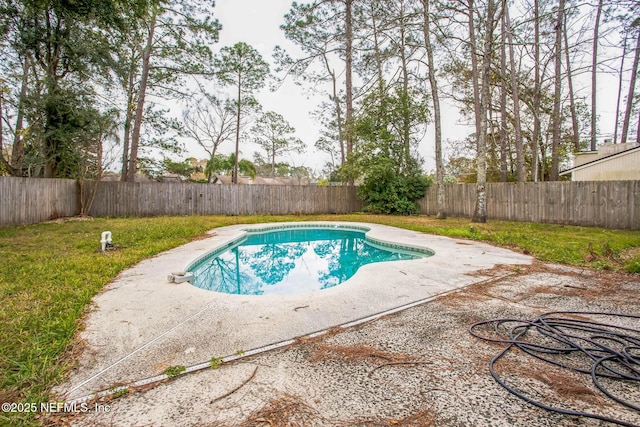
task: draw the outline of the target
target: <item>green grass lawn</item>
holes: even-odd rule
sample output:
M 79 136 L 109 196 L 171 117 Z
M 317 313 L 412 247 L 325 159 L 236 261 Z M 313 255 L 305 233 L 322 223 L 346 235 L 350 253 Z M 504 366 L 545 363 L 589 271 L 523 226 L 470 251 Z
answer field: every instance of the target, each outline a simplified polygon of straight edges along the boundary
M 77 345 L 73 339 L 82 325 L 83 315 L 93 297 L 122 270 L 144 259 L 197 238 L 212 228 L 233 224 L 284 221 L 329 220 L 375 222 L 423 232 L 484 241 L 534 255 L 541 260 L 600 269 L 625 270 L 632 273 L 640 273 L 640 232 L 569 226 L 492 221 L 486 224 L 473 224 L 467 219 L 449 219 L 442 221 L 427 216 L 405 217 L 354 214 L 350 215 L 286 216 L 227 216 L 94 219 L 0 228 L 0 371 L 0 402 L 39 403 L 49 402 L 51 389 L 63 381 L 73 362 L 73 354 Z M 30 425 L 38 422 L 33 414 L 8 414 L 0 412 L 0 424 Z M 101 231 L 112 231 L 116 251 L 101 253 L 99 240 Z

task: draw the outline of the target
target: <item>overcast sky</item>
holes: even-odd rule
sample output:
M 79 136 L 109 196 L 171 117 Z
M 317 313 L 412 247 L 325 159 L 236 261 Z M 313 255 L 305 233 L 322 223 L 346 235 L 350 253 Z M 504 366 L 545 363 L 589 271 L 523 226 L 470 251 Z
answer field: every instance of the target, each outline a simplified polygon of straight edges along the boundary
M 285 37 L 279 27 L 283 22 L 283 17 L 290 9 L 292 0 L 217 0 L 213 13 L 223 26 L 219 42 L 215 50 L 243 41 L 257 49 L 265 60 L 273 65 L 272 53 L 275 46 L 280 45 L 288 50 L 296 48 Z M 329 156 L 314 149 L 314 144 L 319 135 L 319 129 L 310 116 L 310 112 L 318 105 L 320 99 L 307 99 L 302 88 L 296 85 L 290 79 L 274 93 L 267 88 L 257 95 L 265 111 L 274 111 L 282 115 L 297 131 L 297 136 L 305 142 L 309 148 L 303 155 L 278 159 L 297 166 L 308 166 L 319 173 Z M 469 126 L 460 122 L 456 107 L 447 106 L 444 99 L 443 114 L 443 139 L 446 147 L 446 140 L 463 139 L 471 130 Z M 417 149 L 425 161 L 423 169 L 427 172 L 435 170 L 433 125 L 429 125 L 425 137 Z M 600 103 L 600 127 L 602 135 L 599 139 L 599 143 L 612 132 L 607 127 L 612 127 L 614 106 L 607 108 Z M 603 76 L 599 82 L 599 102 L 604 104 L 612 102 L 612 81 L 604 82 L 612 76 Z M 253 159 L 255 151 L 260 151 L 258 146 L 243 141 L 240 149 L 244 158 Z M 205 159 L 206 154 L 191 141 L 187 147 L 190 155 Z M 226 143 L 219 150 L 227 155 L 235 149 L 233 143 Z
M 288 50 L 296 50 L 295 46 L 287 40 L 279 27 L 283 23 L 285 14 L 289 12 L 293 0 L 217 0 L 213 13 L 223 26 L 216 51 L 225 46 L 229 46 L 241 41 L 250 45 L 259 51 L 263 58 L 273 66 L 272 52 L 275 46 L 280 45 Z M 296 166 L 308 166 L 319 173 L 326 162 L 330 160 L 328 155 L 315 149 L 314 144 L 319 136 L 319 128 L 310 115 L 320 102 L 319 98 L 309 99 L 301 87 L 294 84 L 290 78 L 274 93 L 266 88 L 257 95 L 265 111 L 274 111 L 282 115 L 296 130 L 296 135 L 307 144 L 308 149 L 303 155 L 295 155 L 280 159 Z M 430 126 L 424 141 L 420 143 L 419 150 L 425 161 L 424 169 L 428 171 L 435 168 L 433 157 L 433 133 Z M 254 152 L 261 150 L 258 146 L 243 141 L 240 149 L 243 157 L 253 159 Z M 465 136 L 467 127 L 451 122 L 449 129 L 450 138 L 459 138 Z M 204 159 L 207 155 L 193 142 L 189 142 L 187 147 L 191 155 Z M 220 147 L 221 152 L 228 154 L 235 149 L 231 142 Z
M 290 9 L 292 0 L 217 0 L 213 13 L 223 26 L 216 51 L 225 46 L 230 46 L 238 42 L 245 42 L 259 51 L 263 58 L 273 67 L 272 53 L 276 45 L 291 48 L 295 47 L 285 38 L 279 27 L 283 22 L 283 17 Z M 309 148 L 306 153 L 289 158 L 278 159 L 297 166 L 308 166 L 319 171 L 328 159 L 326 155 L 315 151 L 314 144 L 319 135 L 319 130 L 314 124 L 309 114 L 315 107 L 319 101 L 307 99 L 301 88 L 289 80 L 274 93 L 266 88 L 259 93 L 258 97 L 264 111 L 274 111 L 283 116 L 297 130 L 296 135 L 306 143 Z M 253 160 L 254 151 L 260 151 L 259 146 L 243 141 L 240 149 L 243 157 Z M 206 157 L 204 151 L 198 149 L 194 142 L 187 145 L 198 158 Z M 221 153 L 231 153 L 235 148 L 231 142 L 221 146 Z

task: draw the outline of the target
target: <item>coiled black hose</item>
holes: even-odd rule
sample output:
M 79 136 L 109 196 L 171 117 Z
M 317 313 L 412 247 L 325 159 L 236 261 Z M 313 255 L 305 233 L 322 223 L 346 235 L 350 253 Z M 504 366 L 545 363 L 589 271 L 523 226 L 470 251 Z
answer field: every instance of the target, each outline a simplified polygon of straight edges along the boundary
M 605 395 L 619 404 L 640 414 L 640 405 L 622 398 L 606 388 L 603 382 L 604 378 L 614 381 L 621 381 L 638 387 L 637 397 L 640 393 L 640 329 L 628 326 L 640 326 L 640 316 L 602 312 L 583 312 L 559 311 L 546 313 L 533 320 L 512 319 L 506 318 L 483 321 L 475 323 L 469 327 L 469 331 L 473 336 L 488 341 L 508 344 L 507 346 L 493 357 L 489 364 L 490 373 L 499 384 L 511 393 L 523 400 L 540 408 L 567 415 L 591 418 L 631 427 L 639 427 L 639 425 L 597 414 L 570 410 L 551 406 L 535 400 L 508 385 L 496 371 L 495 366 L 498 361 L 511 350 L 518 349 L 538 359 L 557 366 L 590 375 L 594 385 Z M 491 325 L 496 336 L 492 337 L 480 334 L 481 328 Z M 584 360 L 584 363 L 574 363 L 578 360 Z

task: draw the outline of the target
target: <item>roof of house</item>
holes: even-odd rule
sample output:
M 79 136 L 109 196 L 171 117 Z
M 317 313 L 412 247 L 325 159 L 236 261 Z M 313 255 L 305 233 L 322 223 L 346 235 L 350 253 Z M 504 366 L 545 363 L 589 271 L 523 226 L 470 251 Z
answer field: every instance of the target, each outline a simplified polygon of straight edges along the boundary
M 164 173 L 159 179 L 163 182 L 183 182 L 183 180 L 181 176 L 177 174 L 169 173 Z
M 121 180 L 121 176 L 120 174 L 112 173 L 107 173 L 102 176 L 100 180 L 103 181 L 114 182 L 119 181 Z M 135 177 L 135 182 L 150 182 L 151 180 L 145 175 L 136 172 Z
M 636 146 L 626 150 L 618 152 L 595 159 L 582 164 L 565 170 L 559 173 L 561 175 L 565 175 L 574 171 L 588 167 L 601 162 L 609 161 L 615 158 L 630 154 L 630 153 L 640 149 L 640 145 L 636 145 Z
M 213 179 L 212 183 L 217 184 L 232 184 L 232 176 L 218 175 Z M 250 177 L 240 176 L 238 179 L 238 183 L 241 184 L 250 184 L 251 182 L 250 183 L 251 178 Z

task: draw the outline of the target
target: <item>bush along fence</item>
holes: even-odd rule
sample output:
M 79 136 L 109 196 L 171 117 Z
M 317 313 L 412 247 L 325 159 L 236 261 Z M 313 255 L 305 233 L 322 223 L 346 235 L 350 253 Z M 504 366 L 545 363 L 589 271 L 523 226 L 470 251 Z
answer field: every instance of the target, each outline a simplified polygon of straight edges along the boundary
M 317 214 L 330 213 L 349 213 L 362 211 L 363 205 L 357 196 L 357 189 L 353 187 L 319 187 L 313 186 L 223 185 L 183 183 L 137 183 L 76 181 L 72 180 L 0 177 L 0 226 L 36 223 L 61 217 L 83 214 L 101 217 L 183 215 Z M 487 215 L 489 219 L 562 224 L 625 229 L 640 229 L 640 181 L 608 181 L 596 182 L 487 183 Z M 475 184 L 448 184 L 445 189 L 447 204 L 447 216 L 471 218 L 475 205 Z M 419 202 L 421 214 L 436 215 L 436 189 L 433 185 Z

